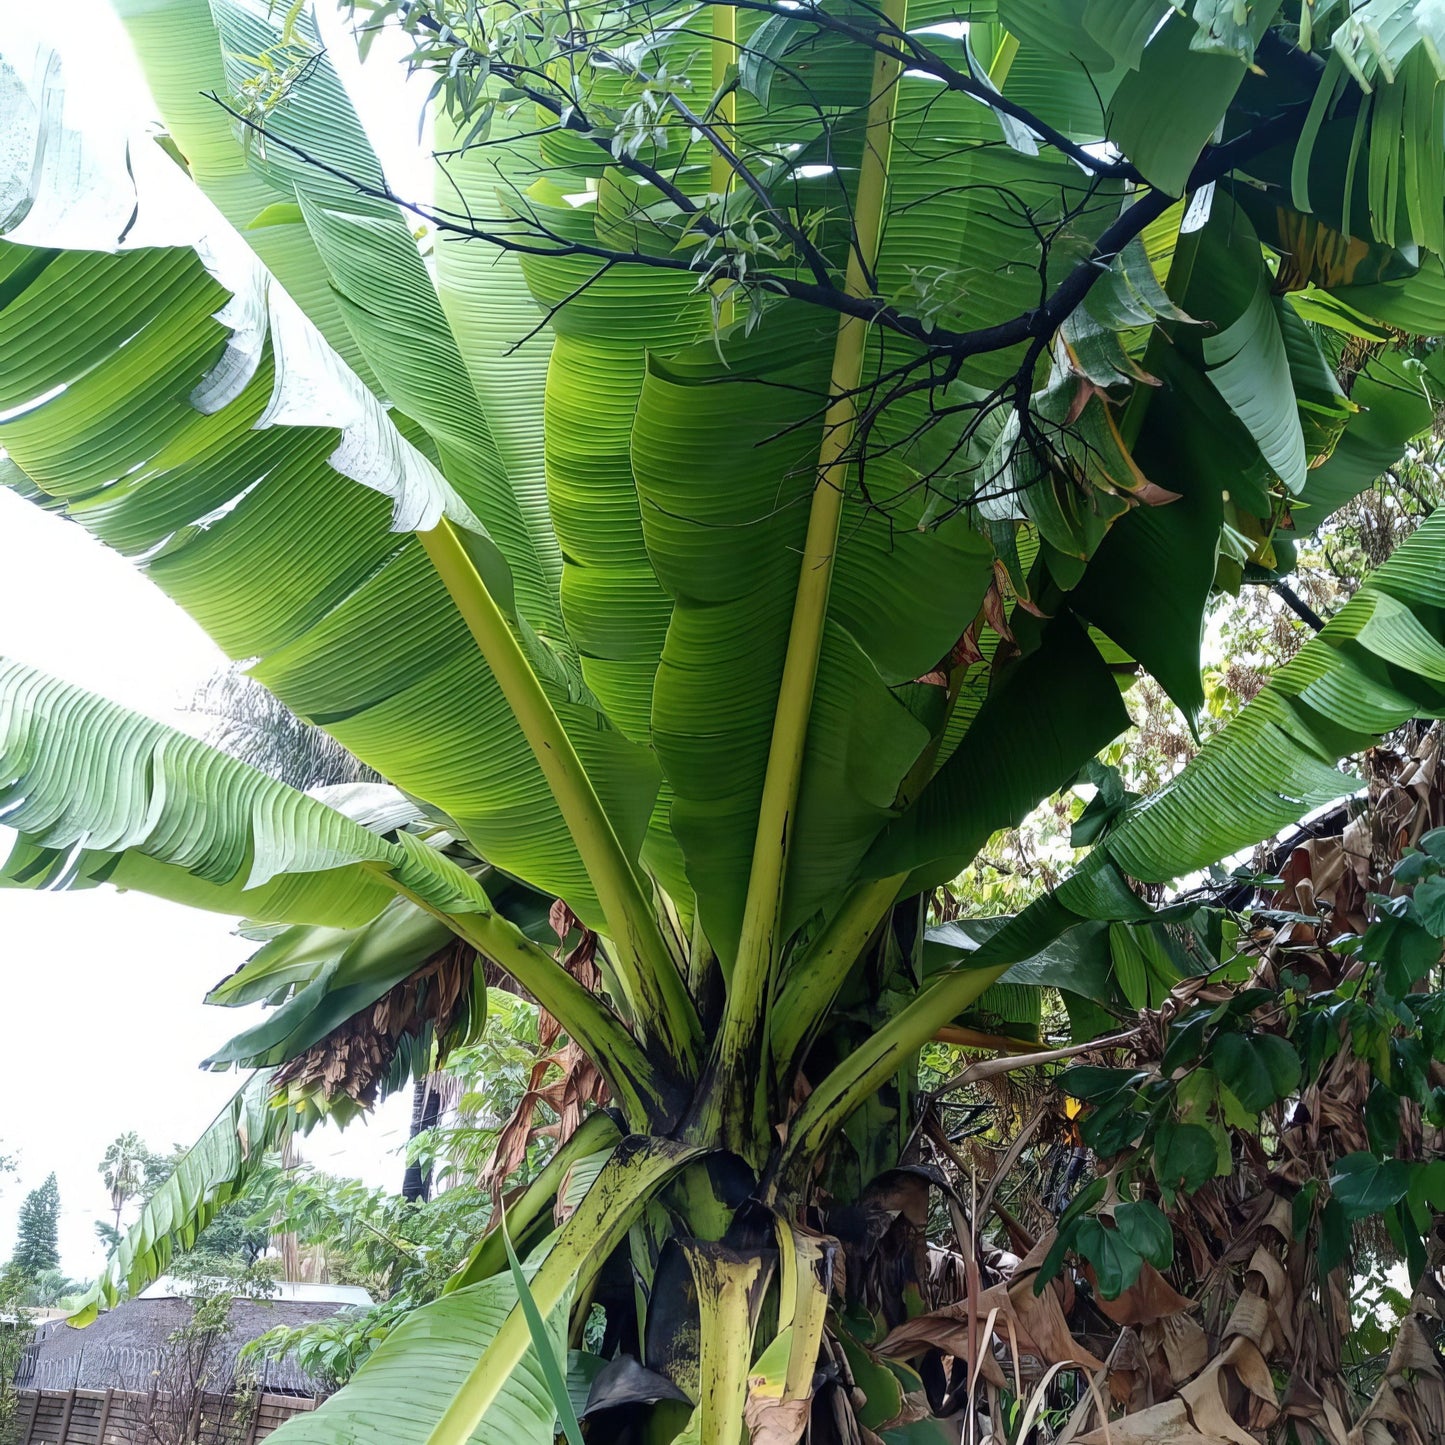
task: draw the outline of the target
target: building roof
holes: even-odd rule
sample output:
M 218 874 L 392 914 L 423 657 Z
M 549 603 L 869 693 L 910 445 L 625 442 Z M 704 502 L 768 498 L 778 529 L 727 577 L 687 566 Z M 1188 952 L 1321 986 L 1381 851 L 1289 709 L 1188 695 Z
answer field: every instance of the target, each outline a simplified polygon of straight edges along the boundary
M 369 1292 L 361 1286 L 303 1281 L 278 1281 L 274 1287 L 274 1293 L 268 1297 L 271 1301 L 324 1304 L 347 1306 L 368 1307 L 374 1302 Z M 143 1300 L 166 1298 L 187 1298 L 194 1292 L 191 1281 L 166 1275 L 157 1279 L 137 1297 Z
M 144 1296 L 121 1303 L 81 1330 L 58 1320 L 41 1324 L 19 1368 L 15 1382 L 20 1388 L 62 1390 L 108 1388 L 147 1391 L 160 1381 L 174 1355 L 169 1338 L 192 1319 L 190 1304 L 182 1297 L 148 1298 Z M 215 1349 L 207 1374 L 217 1392 L 225 1392 L 241 1346 L 278 1326 L 293 1327 L 331 1317 L 349 1305 L 338 1301 L 278 1298 L 274 1299 L 236 1299 L 230 1310 L 231 1329 Z M 289 1359 L 255 1363 L 251 1368 L 261 1374 L 257 1382 L 264 1391 L 316 1395 L 324 1392 L 318 1383 Z M 362 1300 L 349 1303 L 364 1305 L 371 1301 L 361 1290 Z

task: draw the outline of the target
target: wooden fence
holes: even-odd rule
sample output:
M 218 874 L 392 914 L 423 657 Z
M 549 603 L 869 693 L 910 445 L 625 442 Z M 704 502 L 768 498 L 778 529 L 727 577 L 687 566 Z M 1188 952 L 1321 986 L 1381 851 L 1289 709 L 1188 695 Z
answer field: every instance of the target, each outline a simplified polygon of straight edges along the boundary
M 73 1389 L 68 1391 L 20 1390 L 18 1413 L 10 1434 L 15 1445 L 154 1445 L 157 1437 L 150 1423 L 164 1403 L 154 1394 L 116 1390 Z M 196 1445 L 256 1445 L 294 1414 L 313 1410 L 318 1402 L 308 1397 L 267 1393 L 241 1403 L 232 1395 L 206 1395 L 200 1398 L 186 1437 Z

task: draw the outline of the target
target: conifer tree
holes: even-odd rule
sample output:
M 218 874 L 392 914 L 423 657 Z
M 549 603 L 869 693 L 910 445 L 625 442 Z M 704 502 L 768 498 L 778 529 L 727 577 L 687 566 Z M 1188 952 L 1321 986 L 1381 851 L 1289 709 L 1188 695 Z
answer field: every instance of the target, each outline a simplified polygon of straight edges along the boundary
M 40 1187 L 30 1192 L 22 1203 L 19 1215 L 16 1246 L 11 1263 L 33 1278 L 46 1270 L 59 1268 L 58 1229 L 60 1202 L 57 1179 L 53 1171 Z

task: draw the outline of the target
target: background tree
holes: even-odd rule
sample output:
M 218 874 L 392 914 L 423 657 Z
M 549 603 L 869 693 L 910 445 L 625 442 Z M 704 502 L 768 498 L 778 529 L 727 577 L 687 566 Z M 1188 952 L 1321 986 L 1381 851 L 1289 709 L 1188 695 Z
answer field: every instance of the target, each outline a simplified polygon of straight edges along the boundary
M 28 1283 L 23 1296 L 23 1302 L 28 1308 L 47 1309 L 70 1306 L 84 1297 L 88 1282 L 71 1278 L 58 1268 L 42 1270 L 36 1274 L 27 1276 Z
M 235 667 L 218 670 L 192 697 L 190 711 L 213 720 L 208 736 L 218 747 L 300 790 L 360 782 L 377 782 L 379 777 L 321 729 L 303 722 L 260 684 Z
M 114 1217 L 114 1231 L 119 1232 L 123 1210 L 131 1200 L 143 1197 L 148 1187 L 158 1182 L 157 1175 L 164 1178 L 164 1164 L 153 1155 L 137 1133 L 129 1131 L 120 1135 L 107 1146 L 98 1168 L 110 1196 Z
M 18 1269 L 34 1279 L 47 1271 L 57 1270 L 60 1262 L 58 1239 L 60 1199 L 56 1176 L 52 1172 L 40 1186 L 28 1193 L 22 1202 L 18 1217 L 16 1242 L 11 1261 Z
M 261 1260 L 272 1244 L 272 1231 L 267 1221 L 253 1218 L 257 1209 L 257 1197 L 249 1193 L 221 1207 L 187 1247 L 177 1252 L 173 1262 L 190 1279 L 203 1272 L 207 1261 L 223 1273 L 239 1277 Z M 175 1146 L 169 1152 L 155 1151 L 135 1131 L 126 1131 L 108 1146 L 99 1169 L 109 1179 L 115 1171 L 132 1182 L 126 1200 L 135 1200 L 141 1211 L 170 1179 L 187 1152 L 184 1146 Z M 97 1221 L 97 1234 L 113 1248 L 122 1237 L 118 1228 L 105 1221 Z
M 9 1440 L 11 1427 L 16 1417 L 19 1401 L 15 1378 L 30 1339 L 31 1318 L 26 1307 L 26 1293 L 31 1281 L 13 1261 L 0 1268 L 0 1440 Z
M 267 1261 L 247 1266 L 209 1254 L 189 1259 L 177 1268 L 190 1316 L 168 1335 L 159 1360 L 154 1386 L 146 1400 L 141 1439 L 151 1445 L 190 1445 L 201 1432 L 214 1437 L 220 1445 L 240 1445 L 251 1433 L 256 1390 L 244 1367 L 224 1345 L 233 1330 L 232 1307 L 238 1299 L 266 1299 L 276 1293 L 277 1261 Z M 233 1398 L 238 1407 L 217 1420 L 207 1416 L 207 1406 L 218 1398 Z

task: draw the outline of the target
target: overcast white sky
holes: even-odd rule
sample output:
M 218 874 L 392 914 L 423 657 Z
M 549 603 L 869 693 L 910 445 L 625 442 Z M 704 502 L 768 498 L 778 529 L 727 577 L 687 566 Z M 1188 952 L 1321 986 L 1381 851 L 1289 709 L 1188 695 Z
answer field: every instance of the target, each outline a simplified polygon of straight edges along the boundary
M 232 935 L 233 920 L 105 888 L 81 893 L 40 894 L 0 889 L 0 1153 L 19 1155 L 19 1175 L 0 1177 L 0 1261 L 10 1254 L 20 1199 L 54 1170 L 60 1186 L 62 1267 L 77 1277 L 92 1277 L 104 1260 L 92 1224 L 110 1211 L 97 1163 L 109 1139 L 132 1128 L 159 1149 L 195 1138 L 239 1084 L 238 1075 L 202 1073 L 196 1065 L 212 1048 L 245 1026 L 245 1014 L 203 1006 L 203 993 L 245 958 L 251 946 Z M 75 527 L 0 490 L 0 650 L 174 725 L 196 728 L 180 709 L 225 658 L 193 622 L 119 557 Z M 104 0 L 70 0 L 66 70 L 70 87 L 98 95 L 111 113 L 146 119 L 150 104 L 124 35 Z M 394 1151 L 404 1139 L 409 1100 L 395 1098 L 369 1125 L 313 1134 L 302 1153 L 322 1167 L 398 1188 L 402 1166 Z M 404 148 L 416 135 L 415 112 L 395 95 L 395 69 L 374 57 L 355 97 L 365 109 L 386 108 L 395 123 L 377 128 L 392 145 Z M 383 156 L 392 172 L 408 164 L 406 154 Z

